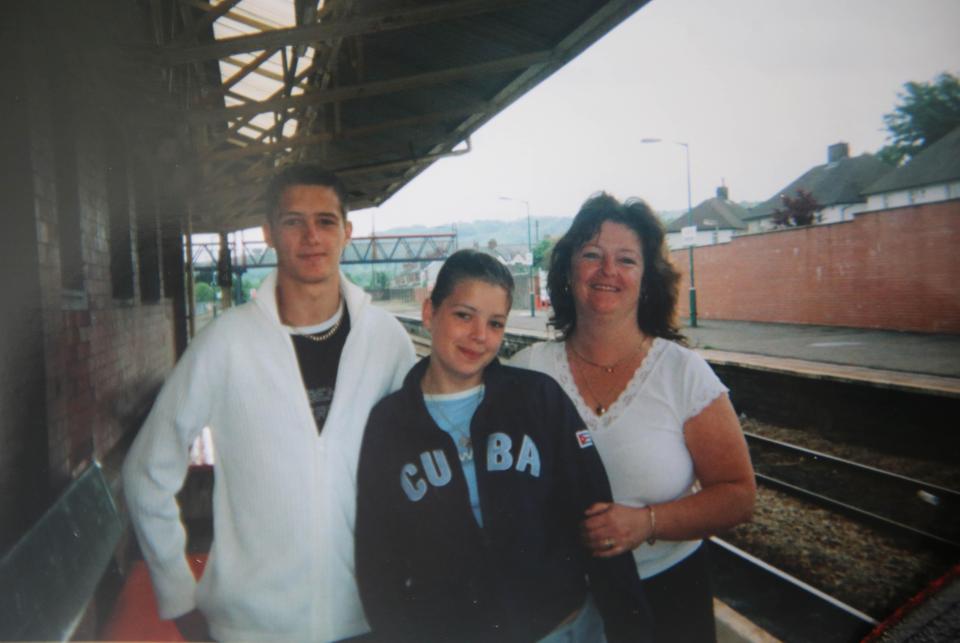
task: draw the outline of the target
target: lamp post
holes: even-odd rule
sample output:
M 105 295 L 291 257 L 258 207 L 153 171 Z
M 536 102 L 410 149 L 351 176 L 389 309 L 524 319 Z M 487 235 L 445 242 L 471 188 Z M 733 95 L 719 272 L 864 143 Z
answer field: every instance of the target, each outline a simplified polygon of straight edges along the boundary
M 521 199 L 505 196 L 500 196 L 500 200 L 520 202 L 524 204 L 526 209 L 528 229 L 528 253 L 530 257 L 529 272 L 529 289 L 530 311 L 531 317 L 535 317 L 535 288 L 532 241 L 531 230 L 531 214 L 529 201 Z
M 694 246 L 697 244 L 694 238 L 694 242 L 688 246 L 690 281 L 689 294 L 690 326 L 696 328 L 697 326 L 697 316 L 696 293 L 694 267 Z M 675 144 L 683 147 L 685 152 L 686 168 L 687 195 L 688 199 L 688 226 L 694 226 L 692 210 L 691 187 L 690 156 L 689 146 L 686 142 L 672 141 Z M 645 144 L 665 142 L 659 138 L 643 138 L 640 142 Z

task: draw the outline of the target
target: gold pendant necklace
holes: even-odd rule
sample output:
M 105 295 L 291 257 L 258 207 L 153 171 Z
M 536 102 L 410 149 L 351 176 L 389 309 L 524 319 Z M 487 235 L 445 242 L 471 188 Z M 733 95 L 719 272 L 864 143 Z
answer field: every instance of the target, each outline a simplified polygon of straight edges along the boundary
M 619 365 L 643 351 L 645 345 L 651 337 L 645 337 L 637 349 L 608 366 L 591 361 L 578 352 L 571 342 L 566 343 L 575 357 L 581 361 L 589 365 L 599 369 L 608 374 L 613 374 Z M 605 405 L 593 389 L 590 383 L 590 378 L 586 376 L 582 368 L 579 368 L 579 374 L 590 395 L 596 403 L 596 406 L 592 409 L 598 417 L 602 417 L 609 409 L 609 406 Z
M 580 378 L 586 387 L 590 395 L 596 403 L 596 405 L 593 410 L 597 416 L 602 417 L 607 412 L 608 407 L 604 405 L 594 391 L 588 379 L 585 375 L 582 369 L 578 369 Z M 573 365 L 571 362 L 571 368 Z

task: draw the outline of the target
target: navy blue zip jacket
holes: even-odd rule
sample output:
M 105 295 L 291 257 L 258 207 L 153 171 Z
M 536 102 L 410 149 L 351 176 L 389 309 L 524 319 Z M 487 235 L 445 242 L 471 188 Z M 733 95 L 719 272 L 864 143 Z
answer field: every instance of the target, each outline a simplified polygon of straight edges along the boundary
M 583 604 L 589 588 L 603 617 L 608 641 L 650 641 L 652 625 L 632 556 L 628 552 L 610 559 L 593 558 L 579 540 L 579 528 L 585 509 L 595 502 L 612 500 L 609 483 L 588 431 L 562 388 L 547 375 L 492 363 L 484 372 L 485 395 L 470 425 L 484 527 L 478 526 L 470 507 L 467 487 L 455 444 L 434 422 L 426 408 L 420 384 L 430 358 L 425 358 L 408 373 L 402 389 L 383 399 L 370 413 L 359 460 L 356 529 L 356 573 L 363 605 L 375 639 L 387 641 L 476 641 L 533 642 L 543 637 Z

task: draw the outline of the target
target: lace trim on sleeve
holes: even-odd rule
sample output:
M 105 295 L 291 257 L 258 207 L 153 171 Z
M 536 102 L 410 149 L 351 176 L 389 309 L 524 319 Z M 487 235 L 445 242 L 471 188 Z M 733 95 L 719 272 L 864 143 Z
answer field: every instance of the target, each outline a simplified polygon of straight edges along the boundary
M 710 390 L 702 389 L 692 402 L 687 416 L 684 420 L 684 424 L 690 419 L 698 415 L 708 406 L 723 394 L 727 393 L 729 389 L 721 384 L 719 387 L 711 387 Z
M 729 389 L 723 383 L 705 360 L 694 352 L 689 358 L 691 361 L 688 365 L 688 376 L 694 378 L 696 384 L 695 389 L 692 393 L 686 415 L 683 420 L 684 423 L 700 414 L 706 407 L 722 395 L 728 393 Z

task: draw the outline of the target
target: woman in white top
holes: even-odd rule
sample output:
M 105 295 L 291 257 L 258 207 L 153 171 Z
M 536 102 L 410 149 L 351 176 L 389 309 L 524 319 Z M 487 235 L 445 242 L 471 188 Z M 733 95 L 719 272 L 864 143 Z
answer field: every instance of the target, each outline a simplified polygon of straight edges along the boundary
M 754 476 L 742 431 L 724 386 L 701 357 L 686 347 L 676 324 L 677 285 L 680 277 L 667 256 L 662 225 L 644 201 L 632 199 L 622 203 L 605 193 L 590 197 L 553 250 L 548 285 L 555 314 L 550 322 L 560 331 L 561 341 L 536 344 L 517 354 L 511 363 L 553 375 L 573 400 L 591 433 L 609 475 L 615 503 L 591 506 L 583 526 L 584 539 L 596 556 L 604 557 L 632 551 L 654 613 L 657 641 L 715 641 L 711 591 L 702 544 L 704 538 L 751 519 L 756 490 Z

